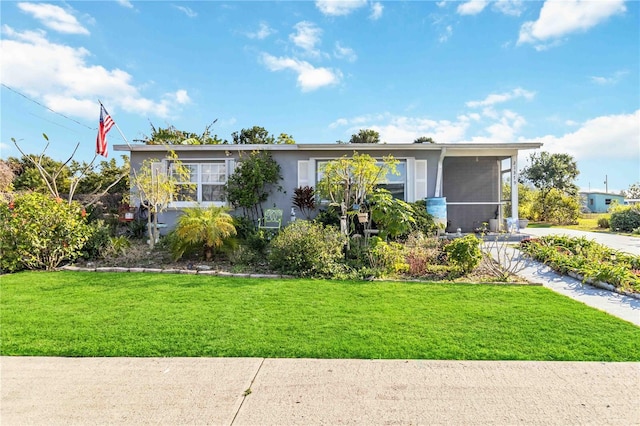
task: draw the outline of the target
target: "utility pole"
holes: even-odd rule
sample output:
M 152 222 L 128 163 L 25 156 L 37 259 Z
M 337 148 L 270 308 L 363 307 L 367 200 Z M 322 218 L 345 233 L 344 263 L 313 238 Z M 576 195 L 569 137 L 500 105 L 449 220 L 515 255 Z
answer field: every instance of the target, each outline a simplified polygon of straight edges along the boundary
M 608 193 L 608 175 L 605 175 L 605 182 L 604 180 L 605 188 L 605 193 Z

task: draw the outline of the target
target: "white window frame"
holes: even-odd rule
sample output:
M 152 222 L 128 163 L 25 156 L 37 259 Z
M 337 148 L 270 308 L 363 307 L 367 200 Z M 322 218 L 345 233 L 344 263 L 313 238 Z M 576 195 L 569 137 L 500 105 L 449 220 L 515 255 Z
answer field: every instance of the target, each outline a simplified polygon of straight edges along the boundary
M 411 202 L 417 201 L 416 196 L 425 195 L 419 199 L 425 198 L 427 193 L 427 160 L 417 160 L 413 157 L 398 157 L 397 160 L 405 163 L 404 201 Z M 313 157 L 306 160 L 299 160 L 297 165 L 298 175 L 298 186 L 310 186 L 315 188 L 319 179 L 319 163 L 338 159 L 330 157 Z M 416 177 L 416 162 L 420 162 L 421 167 L 424 169 L 424 176 Z M 376 158 L 377 161 L 382 162 L 382 158 Z M 320 202 L 328 202 L 325 199 Z
M 235 160 L 224 158 L 208 158 L 206 159 L 200 158 L 198 159 L 184 159 L 179 161 L 185 166 L 196 166 L 196 180 L 190 183 L 196 184 L 196 199 L 188 201 L 172 201 L 169 206 L 171 208 L 177 208 L 194 207 L 199 205 L 204 206 L 225 206 L 229 203 L 225 201 L 202 201 L 202 189 L 203 185 L 217 185 L 221 186 L 225 185 L 235 168 Z M 220 183 L 213 182 L 203 182 L 202 175 L 202 165 L 224 164 L 225 168 L 225 175 L 224 182 Z M 169 173 L 172 173 L 172 162 L 169 163 Z

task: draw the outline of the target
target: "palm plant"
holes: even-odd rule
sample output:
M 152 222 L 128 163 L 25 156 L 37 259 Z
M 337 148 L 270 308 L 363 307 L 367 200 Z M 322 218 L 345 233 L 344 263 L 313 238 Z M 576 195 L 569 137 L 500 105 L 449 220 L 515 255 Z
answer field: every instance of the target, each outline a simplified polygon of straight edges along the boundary
M 215 250 L 221 247 L 228 238 L 236 234 L 236 229 L 234 225 L 232 216 L 228 213 L 228 209 L 224 207 L 211 206 L 206 208 L 200 207 L 186 208 L 178 219 L 176 227 L 174 231 L 175 240 L 172 250 L 175 258 L 180 258 L 189 247 L 202 246 L 204 256 L 207 261 L 212 259 Z

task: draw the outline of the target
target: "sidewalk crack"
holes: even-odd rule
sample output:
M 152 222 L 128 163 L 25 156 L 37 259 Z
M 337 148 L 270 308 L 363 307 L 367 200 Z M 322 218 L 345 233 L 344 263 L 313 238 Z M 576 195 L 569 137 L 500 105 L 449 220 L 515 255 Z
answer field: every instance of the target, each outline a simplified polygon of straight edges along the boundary
M 264 363 L 266 358 L 262 358 L 262 359 L 250 383 L 249 388 L 244 391 L 242 400 L 230 424 L 230 426 L 234 426 L 233 425 L 248 395 L 252 394 L 252 387 Z

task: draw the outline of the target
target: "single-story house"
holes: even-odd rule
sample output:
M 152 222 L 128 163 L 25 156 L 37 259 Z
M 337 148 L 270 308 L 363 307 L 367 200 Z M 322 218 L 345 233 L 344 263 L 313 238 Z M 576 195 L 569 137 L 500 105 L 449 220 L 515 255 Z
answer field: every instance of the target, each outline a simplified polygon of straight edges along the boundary
M 281 182 L 282 190 L 273 192 L 264 207 L 276 207 L 285 211 L 283 225 L 288 223 L 294 189 L 300 186 L 316 186 L 323 162 L 346 156 L 352 156 L 354 152 L 380 158 L 391 155 L 399 161 L 399 176 L 391 176 L 385 185 L 397 197 L 409 202 L 433 198 L 446 198 L 447 230 L 454 232 L 459 228 L 464 232 L 471 232 L 474 228 L 491 219 L 497 219 L 500 224 L 503 217 L 510 216 L 517 219 L 518 205 L 518 155 L 520 151 L 540 148 L 542 144 L 538 142 L 520 142 L 514 143 L 335 144 L 245 145 L 117 145 L 113 148 L 117 151 L 130 151 L 130 166 L 138 170 L 145 159 L 156 159 L 161 170 L 170 170 L 171 162 L 167 155 L 172 150 L 181 162 L 191 170 L 191 182 L 197 186 L 197 197 L 192 202 L 176 201 L 158 219 L 172 227 L 182 207 L 208 204 L 225 205 L 222 188 L 242 155 L 257 150 L 268 150 L 281 167 L 283 178 Z M 512 183 L 511 200 L 504 200 L 502 194 L 503 181 Z M 511 206 L 511 212 L 502 211 L 509 202 Z
M 625 200 L 623 195 L 621 195 L 603 192 L 580 192 L 585 207 L 592 213 L 606 213 L 614 203 L 621 205 L 625 204 Z

